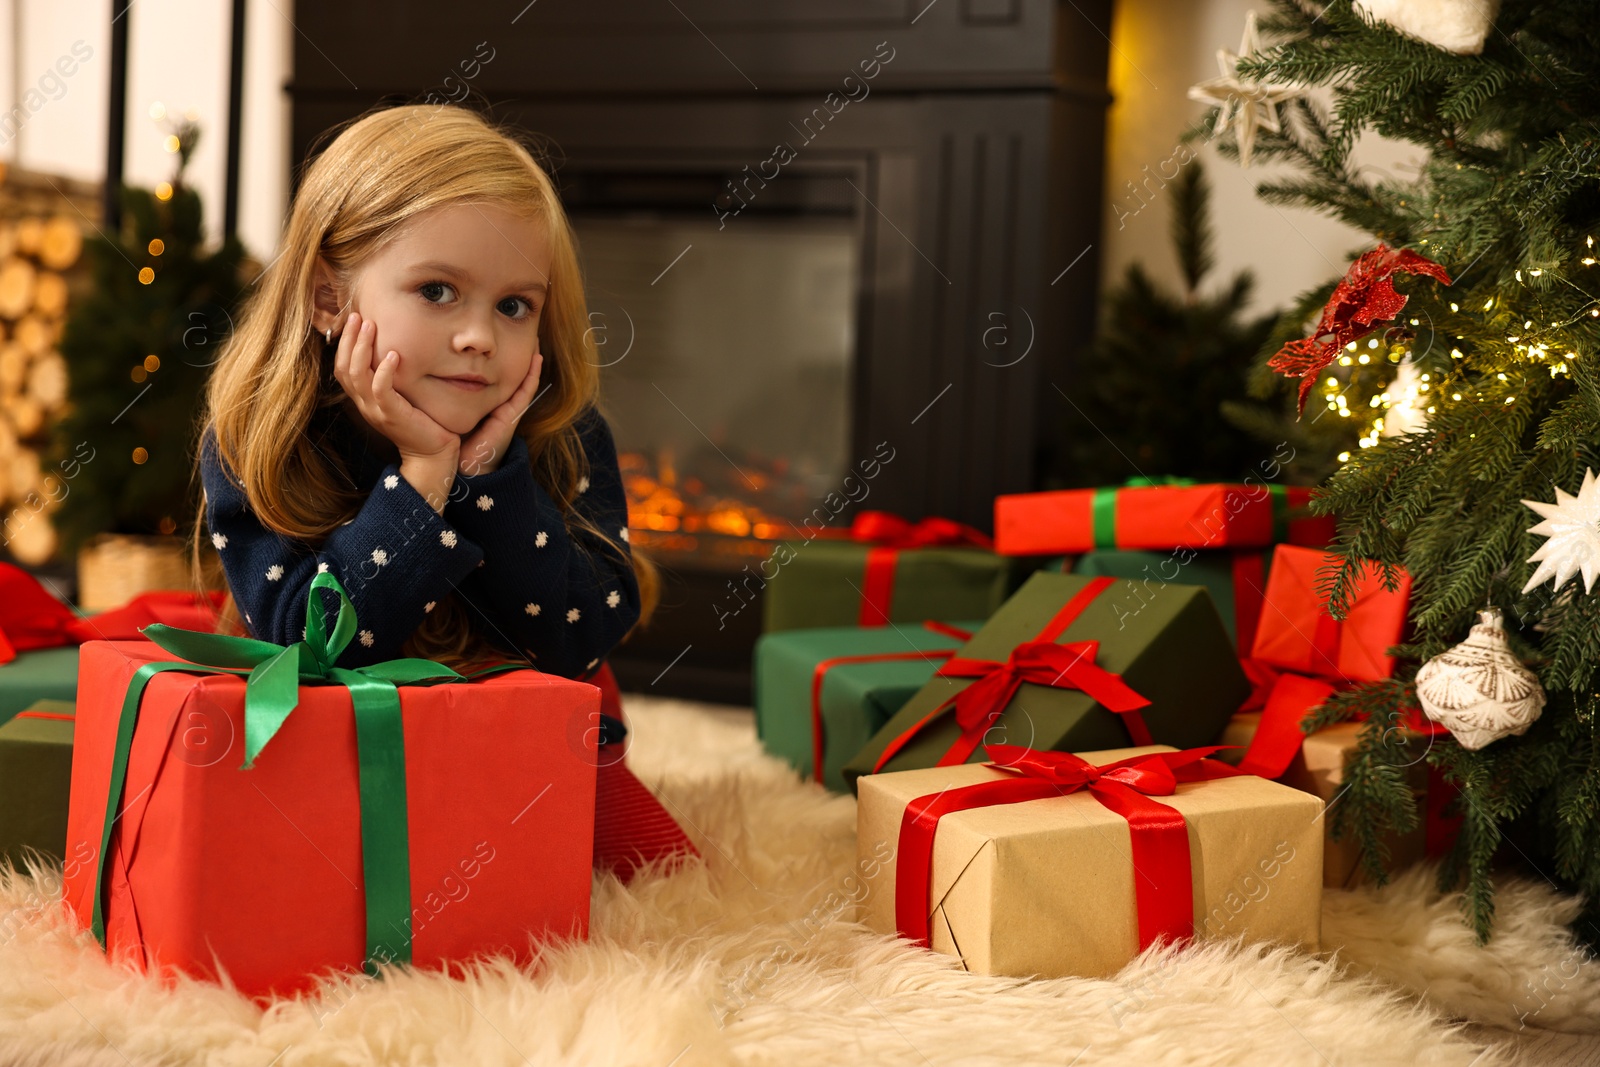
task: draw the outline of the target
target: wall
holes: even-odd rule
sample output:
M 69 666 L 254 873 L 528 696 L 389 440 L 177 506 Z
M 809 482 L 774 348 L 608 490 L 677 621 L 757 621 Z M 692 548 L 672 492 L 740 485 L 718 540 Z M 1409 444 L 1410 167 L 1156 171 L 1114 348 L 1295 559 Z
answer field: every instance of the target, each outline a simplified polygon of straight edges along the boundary
M 1102 288 L 1115 284 L 1130 263 L 1140 260 L 1157 280 L 1176 289 L 1180 279 L 1169 236 L 1170 215 L 1165 194 L 1136 196 L 1128 188 L 1162 172 L 1162 163 L 1172 158 L 1182 131 L 1205 112 L 1206 105 L 1186 99 L 1189 86 L 1219 75 L 1216 50 L 1238 51 L 1247 13 L 1254 6 L 1264 15 L 1267 5 L 1239 0 L 1118 0 L 1113 28 L 1110 84 L 1115 99 L 1109 116 L 1102 277 Z M 1354 254 L 1373 246 L 1373 238 L 1308 210 L 1272 206 L 1256 197 L 1255 186 L 1290 169 L 1254 163 L 1246 170 L 1205 145 L 1197 153 L 1211 180 L 1217 260 L 1213 286 L 1242 268 L 1252 269 L 1257 283 L 1254 310 L 1283 305 L 1299 293 L 1344 272 Z M 1414 176 L 1418 149 L 1368 135 L 1358 144 L 1355 157 L 1360 166 L 1408 180 Z
M 104 0 L 0 0 L 0 106 L 8 111 L 20 105 L 28 115 L 14 138 L 0 133 L 0 160 L 22 167 L 99 182 L 104 177 L 112 5 Z M 218 238 L 222 226 L 231 5 L 221 0 L 136 0 L 130 9 L 125 178 L 131 184 L 150 186 L 171 177 L 176 158 L 161 147 L 165 130 L 149 117 L 150 104 L 160 100 L 171 113 L 194 110 L 203 129 L 186 177 L 205 199 L 209 235 Z M 248 5 L 240 176 L 240 236 L 253 256 L 269 258 L 278 238 L 287 203 L 288 103 L 282 88 L 288 77 L 292 27 L 275 0 L 256 0 Z M 61 76 L 55 64 L 64 55 L 75 59 L 77 54 L 91 53 L 69 76 Z

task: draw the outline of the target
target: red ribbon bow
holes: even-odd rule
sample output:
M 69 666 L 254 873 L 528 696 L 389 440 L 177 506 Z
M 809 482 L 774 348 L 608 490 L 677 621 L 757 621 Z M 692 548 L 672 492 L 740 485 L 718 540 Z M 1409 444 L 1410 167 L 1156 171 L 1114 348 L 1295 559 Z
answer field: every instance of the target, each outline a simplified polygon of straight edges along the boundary
M 962 735 L 935 765 L 946 766 L 965 763 L 1024 682 L 1081 691 L 1109 710 L 1122 715 L 1135 745 L 1150 745 L 1152 737 L 1137 710 L 1151 703 L 1124 682 L 1122 677 L 1095 664 L 1099 641 L 1091 640 L 1058 644 L 1044 639 L 1017 644 L 1005 662 L 953 657 L 938 669 L 937 677 L 969 677 L 977 680 L 948 699 L 888 745 L 873 766 L 875 774 L 926 725 L 953 704 Z
M 988 549 L 993 549 L 993 540 L 974 527 L 945 518 L 927 517 L 914 524 L 894 513 L 878 510 L 863 510 L 856 515 L 850 528 L 850 539 L 890 548 L 912 548 L 968 545 Z
M 927 517 L 914 524 L 902 517 L 886 511 L 866 510 L 857 514 L 849 530 L 849 539 L 870 545 L 864 576 L 858 622 L 859 626 L 883 626 L 889 624 L 897 559 L 900 550 L 910 548 L 949 547 L 974 547 L 992 550 L 993 540 L 975 528 L 945 518 Z
M 968 809 L 1068 795 L 1082 789 L 1129 822 L 1140 951 L 1163 939 L 1180 940 L 1193 934 L 1193 893 L 1191 861 L 1186 823 L 1180 812 L 1149 797 L 1173 795 L 1178 783 L 1237 776 L 1244 772 L 1207 758 L 1227 745 L 1144 754 L 1097 766 L 1072 753 L 1041 751 L 1019 746 L 995 745 L 985 748 L 994 760 L 988 764 L 1008 777 L 918 797 L 907 806 L 902 818 L 896 874 L 896 924 L 901 935 L 922 946 L 928 945 L 929 887 L 934 839 L 939 820 L 947 814 Z

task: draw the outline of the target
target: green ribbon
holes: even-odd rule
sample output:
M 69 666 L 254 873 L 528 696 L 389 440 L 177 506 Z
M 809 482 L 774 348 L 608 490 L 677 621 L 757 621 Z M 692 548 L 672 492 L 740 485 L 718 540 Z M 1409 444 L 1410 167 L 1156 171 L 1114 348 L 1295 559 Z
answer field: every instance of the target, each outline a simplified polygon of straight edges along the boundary
M 1122 487 L 1101 488 L 1095 489 L 1091 504 L 1092 537 L 1095 549 L 1117 548 L 1116 533 L 1116 517 L 1117 495 L 1121 488 L 1161 486 L 1188 486 L 1196 484 L 1194 479 L 1169 476 L 1142 476 L 1130 477 Z
M 313 579 L 308 594 L 306 638 L 287 647 L 254 639 L 186 630 L 157 623 L 140 628 L 143 635 L 188 662 L 158 661 L 140 667 L 127 687 L 119 722 L 94 892 L 92 928 L 103 949 L 106 945 L 103 888 L 111 835 L 126 782 L 128 759 L 144 690 L 153 676 L 169 669 L 199 674 L 229 673 L 246 677 L 244 770 L 249 768 L 298 705 L 301 685 L 341 684 L 349 689 L 356 720 L 367 949 L 364 971 L 376 977 L 380 961 L 411 962 L 409 846 L 404 743 L 398 685 L 468 682 L 493 673 L 524 668 L 518 664 L 497 665 L 464 676 L 445 665 L 419 658 L 401 658 L 350 670 L 333 666 L 358 629 L 355 611 L 344 588 L 332 574 L 320 573 Z M 327 633 L 318 588 L 334 589 L 341 603 L 332 634 Z M 400 935 L 392 949 L 386 932 Z
M 1163 477 L 1139 476 L 1128 479 L 1123 487 L 1095 489 L 1091 504 L 1092 536 L 1095 549 L 1116 548 L 1116 517 L 1117 495 L 1121 488 L 1161 486 L 1188 486 L 1197 484 L 1194 479 L 1168 476 Z M 1289 538 L 1289 505 L 1286 486 L 1275 483 L 1267 483 L 1272 512 L 1271 543 L 1286 543 Z

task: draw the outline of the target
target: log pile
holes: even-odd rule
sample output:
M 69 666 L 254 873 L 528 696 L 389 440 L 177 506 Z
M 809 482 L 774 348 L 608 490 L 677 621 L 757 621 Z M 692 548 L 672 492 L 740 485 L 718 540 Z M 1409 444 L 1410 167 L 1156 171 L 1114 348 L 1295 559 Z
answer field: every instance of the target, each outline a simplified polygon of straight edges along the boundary
M 85 231 L 99 223 L 100 187 L 58 176 L 32 173 L 0 165 L 0 529 L 5 551 L 25 566 L 42 564 L 55 554 L 58 541 L 48 516 L 68 490 L 61 472 L 43 468 L 50 427 L 64 412 L 68 401 L 68 368 L 57 347 L 62 335 L 71 293 L 86 282 L 83 249 Z

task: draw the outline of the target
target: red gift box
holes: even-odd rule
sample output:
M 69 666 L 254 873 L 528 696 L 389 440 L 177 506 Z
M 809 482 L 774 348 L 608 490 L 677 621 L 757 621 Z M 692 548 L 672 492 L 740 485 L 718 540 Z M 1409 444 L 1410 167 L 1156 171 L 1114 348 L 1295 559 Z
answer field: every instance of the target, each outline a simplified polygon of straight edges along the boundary
M 1320 546 L 1331 542 L 1335 527 L 1333 517 L 1294 517 L 1309 502 L 1311 489 L 1262 483 L 1142 486 L 1054 491 L 996 496 L 995 507 L 995 549 L 998 554 L 1012 556 L 1086 552 L 1106 548 L 1143 549 L 1214 549 L 1263 547 L 1279 542 Z
M 103 864 L 104 942 L 109 954 L 154 970 L 170 967 L 211 978 L 223 971 L 246 995 L 287 994 L 308 989 L 317 972 L 359 968 L 371 958 L 364 857 L 363 793 L 352 690 L 343 685 L 300 685 L 297 704 L 248 770 L 241 769 L 245 748 L 246 679 L 189 664 L 147 679 Z M 409 942 L 411 962 L 427 969 L 481 954 L 505 954 L 525 964 L 545 937 L 587 937 L 596 790 L 596 717 L 600 692 L 592 685 L 521 669 L 458 683 L 398 686 L 404 767 L 403 803 L 411 920 L 389 940 Z M 174 656 L 150 641 L 90 641 L 82 645 L 64 897 L 86 927 L 91 927 L 123 697 L 146 665 L 173 662 Z
M 1336 621 L 1328 612 L 1318 588 L 1318 570 L 1338 563 L 1341 557 L 1317 550 L 1281 545 L 1275 549 L 1252 653 L 1254 658 L 1273 667 L 1336 681 L 1353 682 L 1381 681 L 1391 676 L 1394 664 L 1386 650 L 1402 641 L 1407 616 L 1411 578 L 1401 569 L 1397 588 L 1391 591 L 1384 588 L 1382 572 L 1375 564 L 1368 566 L 1357 579 L 1345 619 Z

